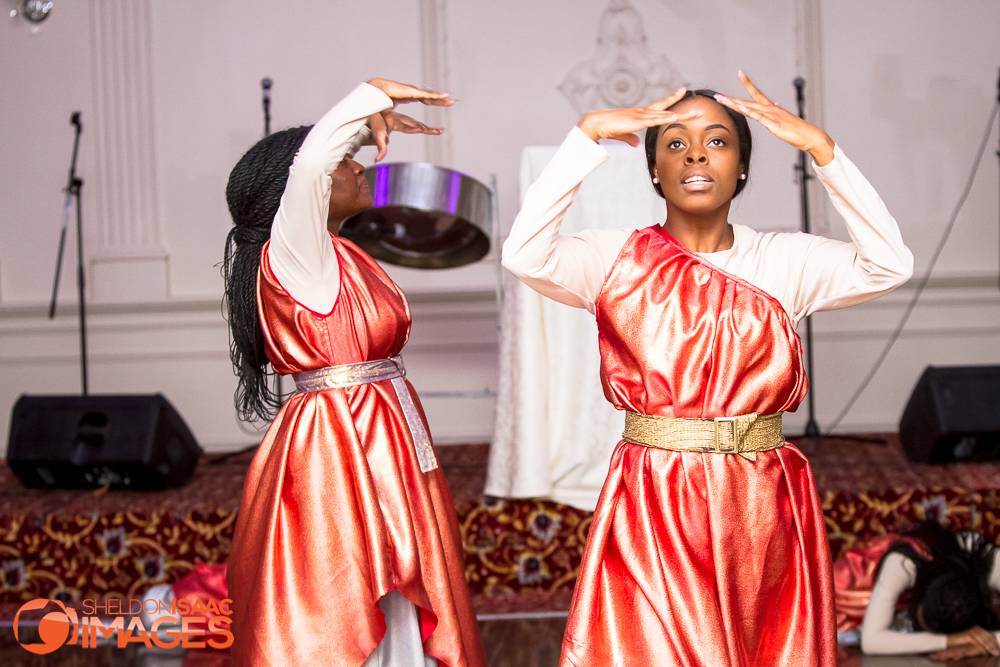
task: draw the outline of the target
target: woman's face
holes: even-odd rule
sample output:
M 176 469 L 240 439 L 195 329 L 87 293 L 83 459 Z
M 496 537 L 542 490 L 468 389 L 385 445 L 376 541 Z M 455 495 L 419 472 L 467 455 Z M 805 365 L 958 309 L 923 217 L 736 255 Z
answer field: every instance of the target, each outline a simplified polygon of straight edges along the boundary
M 373 199 L 366 179 L 364 175 L 364 167 L 351 158 L 344 158 L 332 174 L 332 180 L 328 221 L 328 227 L 333 233 L 337 233 L 337 229 L 342 221 L 373 206 Z
M 739 177 L 744 172 L 740 159 L 738 135 L 735 126 L 722 106 L 713 100 L 700 96 L 695 96 L 679 103 L 670 109 L 677 112 L 699 109 L 703 112 L 700 117 L 664 126 L 657 141 L 656 164 L 656 175 L 667 203 L 685 212 L 695 214 L 709 213 L 728 203 L 733 197 Z

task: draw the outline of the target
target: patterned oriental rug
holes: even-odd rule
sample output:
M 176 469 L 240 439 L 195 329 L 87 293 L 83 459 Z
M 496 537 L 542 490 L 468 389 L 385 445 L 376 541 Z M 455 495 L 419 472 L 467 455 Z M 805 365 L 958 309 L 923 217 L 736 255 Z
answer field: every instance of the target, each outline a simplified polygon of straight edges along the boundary
M 243 454 L 219 461 L 217 455 L 206 455 L 188 487 L 166 492 L 26 490 L 5 466 L 0 466 L 0 617 L 8 623 L 22 602 L 42 597 L 69 600 L 139 597 L 151 585 L 181 579 L 198 561 L 211 564 L 225 561 L 229 552 L 244 475 L 252 454 Z M 437 450 L 454 498 L 465 550 L 465 572 L 479 614 L 567 610 L 591 519 L 591 513 L 539 499 L 501 500 L 482 497 L 488 444 L 441 447 Z M 912 465 L 905 460 L 896 435 L 887 433 L 884 444 L 825 438 L 799 443 L 812 462 L 834 557 L 882 533 L 904 529 L 915 520 L 934 516 L 955 529 L 973 529 L 1000 544 L 1000 464 Z

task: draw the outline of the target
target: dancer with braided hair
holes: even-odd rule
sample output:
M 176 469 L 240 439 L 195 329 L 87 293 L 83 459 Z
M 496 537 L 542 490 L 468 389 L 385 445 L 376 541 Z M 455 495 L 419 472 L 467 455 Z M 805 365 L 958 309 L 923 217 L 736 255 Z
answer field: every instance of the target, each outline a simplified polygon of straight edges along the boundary
M 400 352 L 409 335 L 410 315 L 406 297 L 369 255 L 335 233 L 343 220 L 373 205 L 362 166 L 351 158 L 358 146 L 374 143 L 382 160 L 390 131 L 436 135 L 442 132 L 393 111 L 403 101 L 450 107 L 450 96 L 378 78 L 360 85 L 313 126 L 289 129 L 269 136 L 250 149 L 232 170 L 226 193 L 234 225 L 227 241 L 224 270 L 232 340 L 230 353 L 240 382 L 235 399 L 242 419 L 274 419 L 248 471 L 226 576 L 233 605 L 233 662 L 238 666 L 295 665 L 486 667 L 463 570 L 457 518 L 442 474 L 437 466 L 419 400 L 404 378 Z M 283 405 L 267 385 L 266 364 L 277 373 L 294 377 L 298 392 Z

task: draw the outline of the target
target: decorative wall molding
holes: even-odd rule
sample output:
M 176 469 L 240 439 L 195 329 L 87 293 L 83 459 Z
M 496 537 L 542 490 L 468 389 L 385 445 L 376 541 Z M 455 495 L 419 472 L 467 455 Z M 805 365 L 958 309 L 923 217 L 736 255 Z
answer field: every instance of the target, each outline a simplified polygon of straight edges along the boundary
M 423 86 L 430 89 L 445 92 L 451 92 L 448 59 L 447 0 L 420 0 L 419 6 L 421 37 Z M 442 135 L 425 137 L 426 160 L 433 164 L 449 167 L 452 161 L 451 134 L 447 133 Z M 429 106 L 424 108 L 424 121 L 433 126 L 443 127 L 447 125 L 445 108 Z
M 558 87 L 580 115 L 600 109 L 633 107 L 649 104 L 665 97 L 686 83 L 676 68 L 666 56 L 653 52 L 648 45 L 643 19 L 637 10 L 626 0 L 613 0 L 600 19 L 595 53 L 593 57 L 576 65 Z
M 95 173 L 83 191 L 93 193 L 95 216 L 88 224 L 87 252 L 90 258 L 92 298 L 98 301 L 125 302 L 167 298 L 167 255 L 160 238 L 154 134 L 154 102 L 152 88 L 151 21 L 149 0 L 92 0 L 90 13 L 93 72 Z
M 99 303 L 89 307 L 90 383 L 93 393 L 163 393 L 177 408 L 201 445 L 211 452 L 238 449 L 260 439 L 254 429 L 237 421 L 232 399 L 236 384 L 229 357 L 229 333 L 218 298 L 131 304 Z M 413 326 L 404 354 L 408 376 L 420 394 L 435 442 L 440 445 L 487 442 L 492 434 L 498 356 L 495 294 L 489 290 L 457 293 L 413 293 L 410 297 Z M 48 320 L 44 304 L 0 307 L 0 375 L 6 381 L 0 385 L 0 432 L 7 432 L 11 407 L 20 394 L 57 394 L 78 391 L 79 363 L 75 309 L 67 303 L 56 320 Z

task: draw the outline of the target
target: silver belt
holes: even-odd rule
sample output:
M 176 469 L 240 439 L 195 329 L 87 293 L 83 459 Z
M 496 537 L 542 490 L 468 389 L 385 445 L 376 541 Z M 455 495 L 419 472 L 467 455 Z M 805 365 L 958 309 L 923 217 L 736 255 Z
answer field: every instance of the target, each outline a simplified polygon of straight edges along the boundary
M 291 374 L 298 392 L 303 393 L 322 391 L 328 389 L 362 385 L 387 380 L 391 380 L 412 438 L 415 452 L 422 472 L 426 473 L 437 468 L 438 465 L 431 442 L 405 381 L 405 369 L 401 357 L 397 356 L 392 358 L 334 366 Z

